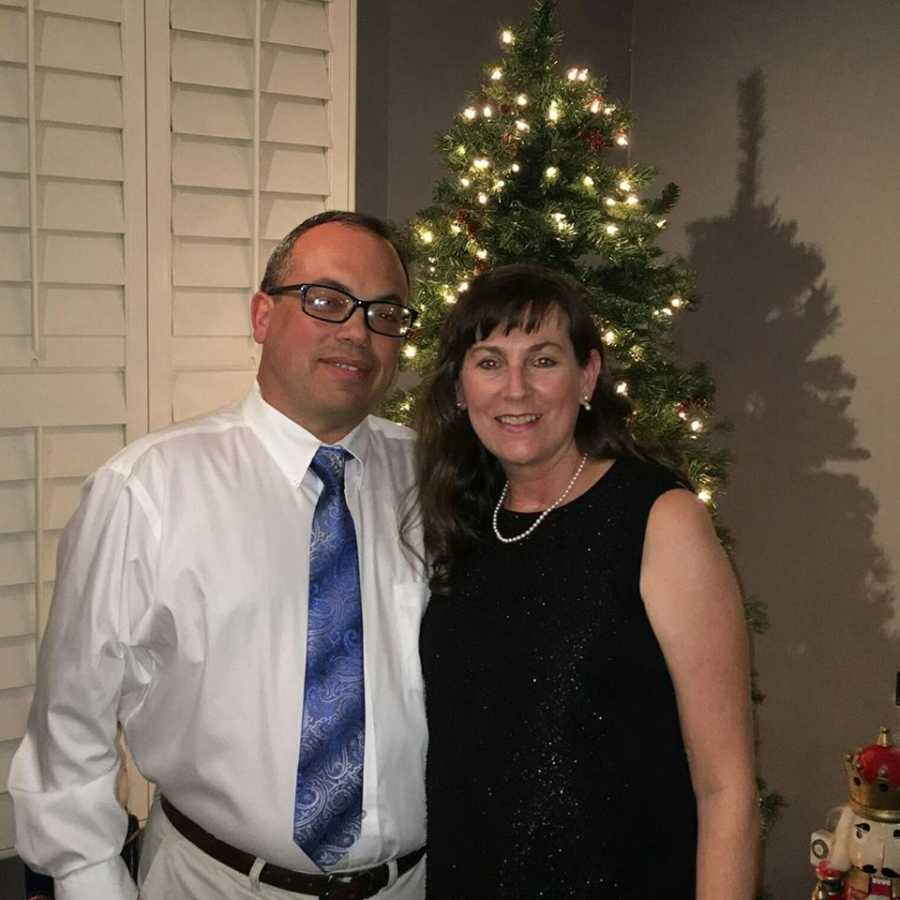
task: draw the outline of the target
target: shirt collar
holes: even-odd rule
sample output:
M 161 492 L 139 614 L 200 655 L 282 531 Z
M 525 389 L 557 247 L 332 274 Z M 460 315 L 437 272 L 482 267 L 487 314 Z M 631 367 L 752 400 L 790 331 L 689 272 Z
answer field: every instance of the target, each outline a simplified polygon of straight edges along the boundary
M 252 387 L 242 402 L 242 413 L 244 418 L 286 476 L 296 487 L 302 481 L 316 452 L 323 442 L 310 432 L 267 403 L 262 397 L 258 384 L 255 380 Z M 350 452 L 359 465 L 353 467 L 363 472 L 370 445 L 371 431 L 367 417 L 337 443 Z

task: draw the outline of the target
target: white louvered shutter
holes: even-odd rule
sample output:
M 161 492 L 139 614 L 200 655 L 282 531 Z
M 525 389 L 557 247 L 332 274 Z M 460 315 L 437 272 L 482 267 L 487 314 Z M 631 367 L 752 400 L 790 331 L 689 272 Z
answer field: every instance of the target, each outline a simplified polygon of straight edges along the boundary
M 217 3 L 173 0 L 155 5 L 148 17 L 149 97 L 150 257 L 159 261 L 150 271 L 150 426 L 154 429 L 216 407 L 241 395 L 250 384 L 258 363 L 257 347 L 250 338 L 248 302 L 276 240 L 309 215 L 327 208 L 348 208 L 352 205 L 354 37 L 355 10 L 353 0 L 221 0 Z
M 248 301 L 272 245 L 295 224 L 316 210 L 352 207 L 356 0 L 0 0 L 0 856 L 13 852 L 12 810 L 6 787 L 9 762 L 23 732 L 34 678 L 36 650 L 52 593 L 57 536 L 77 503 L 83 478 L 131 438 L 233 399 L 248 386 L 259 358 L 249 336 Z M 147 790 L 131 771 L 131 806 L 139 815 L 146 811 Z
M 133 0 L 0 0 L 0 792 L 0 853 L 8 852 L 13 842 L 12 809 L 6 786 L 10 758 L 23 732 L 33 684 L 37 643 L 51 598 L 58 535 L 76 505 L 84 477 L 131 438 L 146 430 L 147 376 L 143 6 Z

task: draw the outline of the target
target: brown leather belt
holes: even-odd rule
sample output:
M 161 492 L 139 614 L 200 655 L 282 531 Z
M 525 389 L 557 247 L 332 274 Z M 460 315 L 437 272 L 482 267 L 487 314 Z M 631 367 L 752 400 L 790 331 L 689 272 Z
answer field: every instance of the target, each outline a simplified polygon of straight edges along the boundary
M 390 875 L 387 862 L 365 870 L 350 873 L 312 874 L 297 872 L 268 863 L 260 870 L 259 881 L 292 892 L 316 896 L 325 900 L 362 900 L 373 896 L 388 884 Z M 220 840 L 195 823 L 173 806 L 166 798 L 161 797 L 162 810 L 175 828 L 188 840 L 205 853 L 227 866 L 247 876 L 257 858 Z M 409 870 L 425 855 L 425 846 L 397 859 L 397 878 Z

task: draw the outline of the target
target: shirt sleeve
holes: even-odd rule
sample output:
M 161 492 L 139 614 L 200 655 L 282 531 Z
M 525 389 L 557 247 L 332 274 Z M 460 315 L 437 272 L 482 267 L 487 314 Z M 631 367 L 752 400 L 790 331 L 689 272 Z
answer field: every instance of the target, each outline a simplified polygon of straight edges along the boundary
M 138 892 L 119 855 L 127 828 L 127 815 L 114 796 L 120 757 L 115 743 L 120 696 L 139 687 L 126 682 L 135 678 L 134 667 L 126 665 L 130 652 L 131 622 L 137 610 L 150 608 L 158 531 L 147 494 L 115 470 L 102 469 L 87 483 L 81 503 L 60 539 L 54 597 L 40 651 L 36 687 L 26 733 L 12 761 L 8 787 L 14 803 L 17 851 L 30 866 L 58 879 L 57 896 L 65 900 L 133 900 Z

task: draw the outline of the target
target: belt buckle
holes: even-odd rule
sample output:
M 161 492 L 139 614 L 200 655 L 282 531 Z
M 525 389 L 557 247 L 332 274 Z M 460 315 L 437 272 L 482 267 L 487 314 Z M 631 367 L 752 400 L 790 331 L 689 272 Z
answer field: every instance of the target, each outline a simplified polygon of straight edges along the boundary
M 327 876 L 327 881 L 325 889 L 320 895 L 320 900 L 363 900 L 367 895 L 363 893 L 362 880 L 356 878 L 352 875 L 344 875 L 332 873 Z

